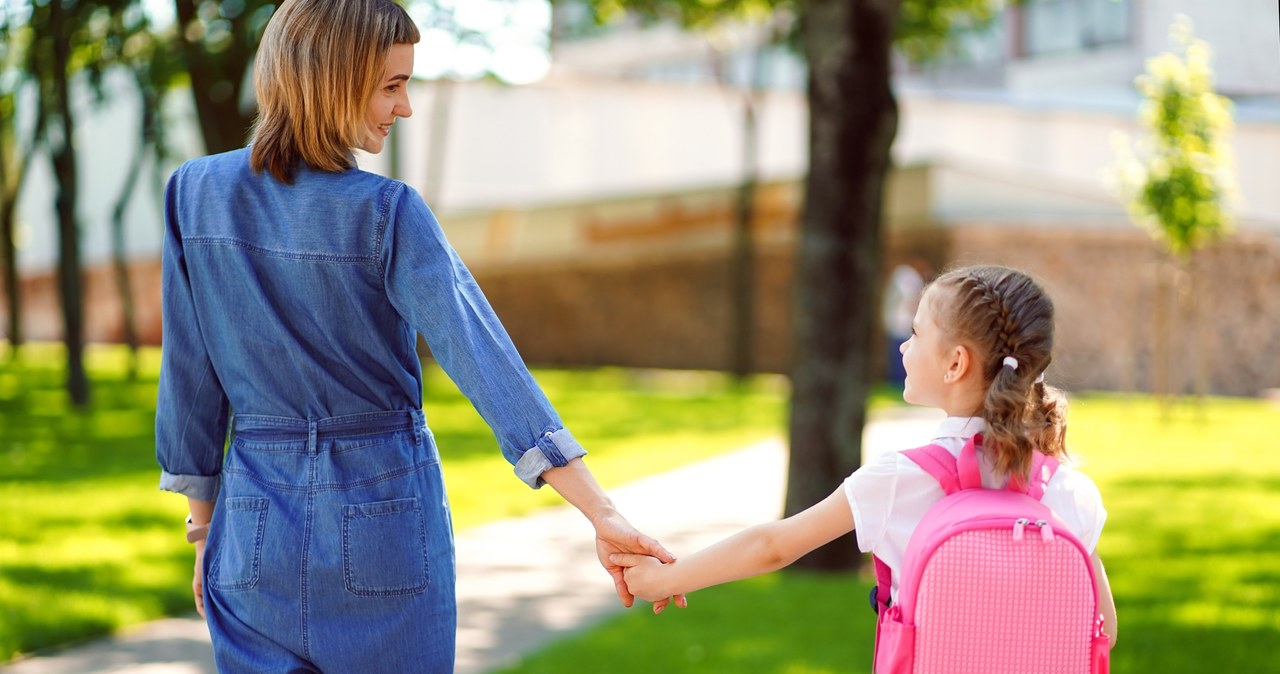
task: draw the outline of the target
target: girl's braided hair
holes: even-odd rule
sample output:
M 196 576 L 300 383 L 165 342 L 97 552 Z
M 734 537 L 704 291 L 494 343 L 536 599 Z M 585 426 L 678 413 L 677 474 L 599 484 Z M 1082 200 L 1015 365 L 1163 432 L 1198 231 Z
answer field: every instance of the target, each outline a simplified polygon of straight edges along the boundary
M 973 351 L 975 366 L 989 384 L 981 413 L 987 425 L 984 447 L 996 471 L 1015 479 L 1026 479 L 1034 450 L 1065 459 L 1066 398 L 1062 391 L 1036 380 L 1051 363 L 1053 342 L 1053 304 L 1045 291 L 1036 282 L 1020 271 L 998 266 L 972 266 L 951 271 L 934 280 L 930 297 L 939 328 L 952 340 L 969 346 Z M 1005 357 L 1013 357 L 1018 363 L 1017 369 L 1004 365 Z

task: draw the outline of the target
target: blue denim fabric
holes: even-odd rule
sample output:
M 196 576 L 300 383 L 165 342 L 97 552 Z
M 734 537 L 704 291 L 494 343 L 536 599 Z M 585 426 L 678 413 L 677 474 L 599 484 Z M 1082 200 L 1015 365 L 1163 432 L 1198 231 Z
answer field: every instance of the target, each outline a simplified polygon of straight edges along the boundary
M 223 471 L 223 484 L 210 529 L 205 558 L 205 604 L 219 672 L 452 672 L 454 660 L 456 623 L 453 540 L 437 450 L 419 411 L 362 414 L 314 421 L 258 415 L 235 415 L 235 431 Z
M 301 168 L 292 186 L 250 171 L 247 149 L 190 161 L 177 170 L 167 186 L 163 264 L 163 350 L 156 424 L 156 448 L 162 488 L 216 503 L 205 552 L 206 608 L 220 671 L 451 672 L 456 627 L 452 536 L 437 450 L 421 414 L 422 377 L 415 349 L 417 332 L 424 334 L 434 356 L 494 431 L 502 453 L 522 480 L 537 488 L 541 473 L 584 454 L 530 375 L 500 323 L 423 200 L 405 184 L 354 169 L 335 174 Z
M 166 226 L 163 257 L 163 354 L 156 423 L 157 456 L 162 469 L 161 488 L 208 501 L 217 495 L 230 409 L 238 413 L 313 420 L 375 411 L 421 409 L 422 383 L 414 332 L 423 333 L 436 359 L 492 428 L 502 452 L 524 482 L 539 487 L 541 472 L 584 454 L 532 378 L 500 322 L 419 195 L 402 183 L 355 169 L 333 174 L 302 167 L 292 187 L 250 171 L 246 149 L 189 161 L 172 176 L 166 192 Z

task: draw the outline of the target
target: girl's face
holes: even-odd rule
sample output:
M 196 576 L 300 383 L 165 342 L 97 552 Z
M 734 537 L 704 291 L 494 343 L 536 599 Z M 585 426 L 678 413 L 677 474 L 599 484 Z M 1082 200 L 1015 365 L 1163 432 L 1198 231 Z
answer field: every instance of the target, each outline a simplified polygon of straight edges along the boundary
M 412 112 L 408 97 L 407 83 L 413 70 L 414 58 L 414 45 L 405 43 L 398 43 L 391 46 L 384 73 L 368 103 L 365 118 L 366 126 L 359 148 L 371 154 L 378 154 L 382 149 L 391 127 L 397 117 L 410 117 Z
M 937 289 L 931 288 L 926 291 L 918 304 L 912 327 L 912 335 L 900 348 L 906 375 L 903 397 L 906 402 L 929 407 L 944 407 L 946 400 L 946 378 L 950 362 L 948 356 L 950 351 L 944 341 L 944 335 L 935 321 L 934 302 L 939 300 Z

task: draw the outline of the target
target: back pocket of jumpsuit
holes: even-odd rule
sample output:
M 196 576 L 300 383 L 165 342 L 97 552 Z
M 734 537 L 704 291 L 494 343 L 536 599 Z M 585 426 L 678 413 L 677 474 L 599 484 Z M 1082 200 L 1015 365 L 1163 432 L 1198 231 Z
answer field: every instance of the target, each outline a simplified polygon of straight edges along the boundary
M 258 583 L 264 532 L 268 507 L 268 499 L 260 497 L 228 497 L 223 504 L 225 511 L 223 515 L 224 525 L 218 540 L 219 547 L 209 573 L 209 582 L 216 588 L 224 591 L 250 589 Z
M 416 594 L 425 591 L 429 581 L 425 520 L 417 498 L 401 499 L 343 506 L 342 535 L 344 578 L 347 591 L 359 596 L 378 597 Z

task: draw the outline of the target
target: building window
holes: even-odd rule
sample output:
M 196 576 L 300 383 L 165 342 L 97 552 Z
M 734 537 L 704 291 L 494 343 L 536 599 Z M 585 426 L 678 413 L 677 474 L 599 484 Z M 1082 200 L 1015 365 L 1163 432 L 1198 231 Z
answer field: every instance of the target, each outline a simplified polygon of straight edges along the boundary
M 1133 39 L 1132 0 L 1028 0 L 1020 9 L 1021 27 L 1021 55 L 1030 56 L 1091 50 L 1101 47 L 1128 43 Z

